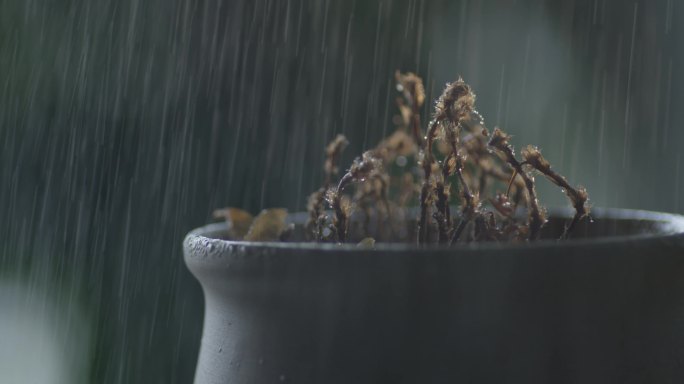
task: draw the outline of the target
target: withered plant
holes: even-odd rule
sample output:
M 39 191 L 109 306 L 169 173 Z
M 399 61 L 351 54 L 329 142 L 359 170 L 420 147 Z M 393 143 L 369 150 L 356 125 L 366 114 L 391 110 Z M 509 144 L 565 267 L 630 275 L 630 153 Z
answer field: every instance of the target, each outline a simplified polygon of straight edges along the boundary
M 383 168 L 391 165 L 398 155 L 398 148 L 412 148 L 403 152 L 401 156 L 413 156 L 422 170 L 418 202 L 420 209 L 416 224 L 416 240 L 419 245 L 434 242 L 451 244 L 460 241 L 533 241 L 539 238 L 541 229 L 546 223 L 545 210 L 539 203 L 532 171 L 539 172 L 565 191 L 576 212 L 560 237 L 566 239 L 579 221 L 589 214 L 587 191 L 582 187 L 573 188 L 562 175 L 554 171 L 536 147 L 528 146 L 522 152 L 523 161 L 517 159 L 508 135 L 498 127 L 490 134 L 484 124 L 484 120 L 475 109 L 475 95 L 469 85 L 461 79 L 447 85 L 435 104 L 432 118 L 422 136 L 420 112 L 425 100 L 423 81 L 416 74 L 396 72 L 395 76 L 400 96 L 397 100 L 399 112 L 396 131 L 387 139 L 355 161 L 335 188 L 328 188 L 327 197 L 334 214 L 332 222 L 337 241 L 346 241 L 351 211 L 359 205 L 368 219 L 372 205 L 376 213 L 380 215 L 380 206 L 388 218 L 392 215 L 388 196 L 391 183 L 399 185 L 395 193 L 398 203 L 393 206 L 399 209 L 405 205 L 409 194 L 416 189 L 410 169 L 399 175 L 388 174 Z M 341 195 L 345 187 L 352 182 L 364 182 L 352 199 L 345 204 Z M 456 215 L 450 211 L 452 188 L 458 188 L 459 211 Z M 527 207 L 527 219 L 523 221 L 516 216 L 516 210 L 521 203 Z M 487 198 L 487 192 L 498 185 L 505 188 L 505 194 L 499 191 Z M 442 143 L 440 154 L 434 152 L 437 141 Z M 310 210 L 312 215 L 321 212 Z
M 324 166 L 325 177 L 323 186 L 309 196 L 307 203 L 307 209 L 309 217 L 305 226 L 311 235 L 311 239 L 321 241 L 326 237 L 324 228 L 327 218 L 325 210 L 325 203 L 326 195 L 331 185 L 332 178 L 337 176 L 339 169 L 338 164 L 340 156 L 349 143 L 344 135 L 336 135 L 334 140 L 328 144 L 325 151 L 326 155 Z
M 482 117 L 475 108 L 476 97 L 470 86 L 461 79 L 447 85 L 435 103 L 431 118 L 423 132 L 421 114 L 425 100 L 425 90 L 421 78 L 412 73 L 399 73 L 394 74 L 398 89 L 397 105 L 399 113 L 394 119 L 396 130 L 376 146 L 357 157 L 337 182 L 340 156 L 348 144 L 347 138 L 339 134 L 325 149 L 324 184 L 309 196 L 307 205 L 308 219 L 304 229 L 309 239 L 315 241 L 344 243 L 351 240 L 350 229 L 351 222 L 361 222 L 353 238 L 363 239 L 359 246 L 373 247 L 376 235 L 394 241 L 404 241 L 412 237 L 417 244 L 496 241 L 503 242 L 536 241 L 547 221 L 545 210 L 540 204 L 536 192 L 534 173 L 540 173 L 564 191 L 576 212 L 558 239 L 569 239 L 578 222 L 589 215 L 588 195 L 584 187 L 572 187 L 566 179 L 554 170 L 537 147 L 527 146 L 521 152 L 522 160 L 518 159 L 510 142 L 511 137 L 498 127 L 489 134 Z M 282 211 L 265 211 L 253 221 L 270 230 L 246 227 L 252 219 L 241 211 L 227 209 L 217 211 L 217 215 L 226 218 L 234 233 L 255 240 L 261 233 L 268 233 L 268 239 L 287 237 L 292 229 L 274 222 L 275 218 L 285 221 Z M 406 217 L 407 208 L 414 200 L 418 207 L 417 218 Z M 412 227 L 414 236 L 397 235 L 402 227 Z M 363 215 L 364 220 L 356 220 L 352 216 L 356 210 Z M 350 185 L 356 186 L 354 194 L 344 194 Z M 458 200 L 458 209 L 452 212 L 452 200 Z M 375 218 L 375 231 L 370 229 L 371 216 Z M 517 214 L 523 208 L 528 212 L 525 216 Z M 452 199 L 453 191 L 457 191 L 457 198 Z

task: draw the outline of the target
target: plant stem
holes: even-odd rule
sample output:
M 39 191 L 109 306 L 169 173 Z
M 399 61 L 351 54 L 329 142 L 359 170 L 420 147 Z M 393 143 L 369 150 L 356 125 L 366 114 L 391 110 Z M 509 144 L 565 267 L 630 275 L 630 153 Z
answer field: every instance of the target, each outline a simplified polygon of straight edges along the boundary
M 528 225 L 529 231 L 528 241 L 533 241 L 538 238 L 539 232 L 545 221 L 537 200 L 534 182 L 524 171 L 520 162 L 516 159 L 512 148 L 508 142 L 509 136 L 499 129 L 497 127 L 492 134 L 489 145 L 501 152 L 504 156 L 506 161 L 523 180 L 528 193 L 527 197 L 529 213 Z
M 477 203 L 475 197 L 471 192 L 462 173 L 462 160 L 458 155 L 457 158 L 455 172 L 461 186 L 461 197 L 463 201 L 462 206 L 462 217 L 459 225 L 454 232 L 450 241 L 450 245 L 457 241 L 465 227 L 475 214 L 477 211 Z
M 430 179 L 432 171 L 432 165 L 434 161 L 432 154 L 432 144 L 436 135 L 436 131 L 439 125 L 437 120 L 433 120 L 430 124 L 426 137 L 425 152 L 423 162 L 424 178 L 421 190 L 420 199 L 420 208 L 421 206 L 420 218 L 418 228 L 418 244 L 424 244 L 427 240 L 428 226 L 427 224 L 429 215 L 430 201 Z
M 553 183 L 561 188 L 565 193 L 575 209 L 575 213 L 569 224 L 567 224 L 560 239 L 566 239 L 572 231 L 579 220 L 588 215 L 589 210 L 586 204 L 588 199 L 588 195 L 585 189 L 581 187 L 576 189 L 571 186 L 564 177 L 553 170 L 550 164 L 542 155 L 538 148 L 531 146 L 527 146 L 522 152 L 525 162 L 544 175 Z

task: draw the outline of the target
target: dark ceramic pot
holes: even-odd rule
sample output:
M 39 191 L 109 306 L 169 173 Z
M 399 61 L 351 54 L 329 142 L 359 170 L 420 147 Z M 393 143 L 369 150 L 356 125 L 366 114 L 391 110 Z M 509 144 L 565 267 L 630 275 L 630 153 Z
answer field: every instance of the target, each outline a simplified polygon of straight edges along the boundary
M 377 244 L 375 249 L 303 243 L 252 243 L 221 240 L 227 227 L 216 223 L 192 231 L 184 241 L 185 263 L 203 286 L 206 303 L 203 337 L 194 383 L 343 383 L 666 383 L 684 381 L 684 220 L 681 216 L 629 210 L 594 210 L 594 224 L 584 224 L 577 232 L 584 238 L 560 242 L 551 240 L 519 245 L 482 244 L 450 248 L 419 248 L 409 244 Z M 300 221 L 304 216 L 294 214 L 290 219 Z

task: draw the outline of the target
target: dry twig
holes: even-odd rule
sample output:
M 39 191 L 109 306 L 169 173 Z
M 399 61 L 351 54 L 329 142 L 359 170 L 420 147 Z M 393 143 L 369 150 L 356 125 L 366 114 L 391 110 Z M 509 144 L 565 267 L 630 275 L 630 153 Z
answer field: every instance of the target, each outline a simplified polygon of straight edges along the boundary
M 515 157 L 513 148 L 509 143 L 510 136 L 497 127 L 492 134 L 489 142 L 489 146 L 493 147 L 503 155 L 504 159 L 513 169 L 515 173 L 523 179 L 527 192 L 527 200 L 529 211 L 529 217 L 528 221 L 529 235 L 528 239 L 532 241 L 537 239 L 541 228 L 545 222 L 545 218 L 543 213 L 539 206 L 533 178 L 524 171 L 520 162 Z

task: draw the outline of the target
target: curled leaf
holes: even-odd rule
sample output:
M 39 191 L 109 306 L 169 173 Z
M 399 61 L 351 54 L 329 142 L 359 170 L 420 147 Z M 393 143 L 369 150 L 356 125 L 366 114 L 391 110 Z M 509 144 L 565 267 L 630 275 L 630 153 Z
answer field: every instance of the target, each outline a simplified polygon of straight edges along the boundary
M 248 232 L 244 237 L 244 240 L 249 241 L 279 241 L 283 232 L 287 230 L 288 227 L 285 221 L 287 214 L 287 210 L 282 208 L 264 209 L 254 220 Z
M 253 220 L 253 216 L 247 211 L 237 208 L 227 207 L 229 208 L 218 209 L 213 212 L 213 217 L 217 219 L 223 219 L 226 221 L 228 228 L 228 234 L 231 239 L 236 240 L 241 240 L 248 232 Z

